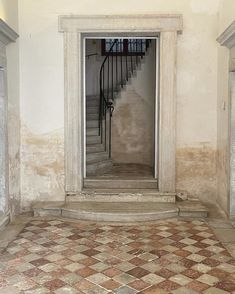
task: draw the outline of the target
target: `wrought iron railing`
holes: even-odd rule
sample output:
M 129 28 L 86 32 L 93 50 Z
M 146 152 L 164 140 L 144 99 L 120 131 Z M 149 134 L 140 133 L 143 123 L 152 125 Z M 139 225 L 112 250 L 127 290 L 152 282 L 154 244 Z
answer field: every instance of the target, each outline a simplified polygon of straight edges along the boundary
M 119 39 L 114 39 L 111 44 L 110 48 L 105 57 L 100 69 L 100 73 L 99 77 L 100 87 L 99 115 L 99 134 L 101 137 L 101 143 L 104 143 L 105 151 L 109 151 L 109 156 L 111 159 L 112 125 L 112 116 L 114 109 L 114 101 L 117 94 L 120 90 L 126 83 L 131 75 L 139 64 L 140 60 L 145 53 L 149 45 L 149 40 L 135 39 L 129 39 L 126 51 L 121 50 L 123 44 L 123 40 Z

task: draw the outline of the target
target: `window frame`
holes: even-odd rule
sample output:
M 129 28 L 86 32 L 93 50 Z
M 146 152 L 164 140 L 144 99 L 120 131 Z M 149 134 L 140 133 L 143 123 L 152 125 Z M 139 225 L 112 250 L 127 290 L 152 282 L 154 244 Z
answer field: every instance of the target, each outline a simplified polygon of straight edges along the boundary
M 101 55 L 103 56 L 107 56 L 108 54 L 108 52 L 110 56 L 144 56 L 145 54 L 145 52 L 130 52 L 128 49 L 128 40 L 132 40 L 130 39 L 123 39 L 123 52 L 113 52 L 109 53 L 110 52 L 106 51 L 106 46 L 105 41 L 108 39 L 101 39 Z M 145 39 L 146 41 L 146 50 L 149 46 L 149 39 Z

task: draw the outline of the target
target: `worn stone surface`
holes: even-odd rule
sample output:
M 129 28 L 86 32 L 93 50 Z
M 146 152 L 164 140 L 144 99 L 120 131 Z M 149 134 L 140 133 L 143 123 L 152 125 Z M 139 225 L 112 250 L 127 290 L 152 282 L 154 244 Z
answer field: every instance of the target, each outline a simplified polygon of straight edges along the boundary
M 32 133 L 24 127 L 22 131 L 21 165 L 22 169 L 21 173 L 22 187 L 21 194 L 22 192 L 22 209 L 29 209 L 31 204 L 36 201 L 48 201 L 53 199 L 55 201 L 64 200 L 65 195 L 64 188 L 64 152 L 63 133 L 63 129 L 46 134 L 37 135 Z
M 55 218 L 38 218 L 24 222 L 22 232 L 15 230 L 15 235 L 11 242 L 0 254 L 0 270 L 1 276 L 0 293 L 11 293 L 96 293 L 100 294 L 113 293 L 142 293 L 146 294 L 189 293 L 218 293 L 229 294 L 235 291 L 234 275 L 235 271 L 234 259 L 215 235 L 212 230 L 204 221 L 179 219 L 164 220 L 142 224 L 116 224 L 88 222 L 59 220 Z
M 193 146 L 191 147 L 178 148 L 176 157 L 177 167 L 177 189 L 188 193 L 189 197 L 195 197 L 201 199 L 205 201 L 214 201 L 216 193 L 216 175 L 217 177 L 216 162 L 217 154 L 216 150 L 213 146 L 206 144 L 202 144 L 196 147 Z
M 155 80 L 155 43 L 153 39 L 151 45 L 143 59 L 144 60 L 139 60 L 140 63 L 132 76 L 115 101 L 113 116 L 112 143 L 112 158 L 114 162 L 121 163 L 135 163 L 148 165 L 153 167 L 154 161 L 154 128 Z
M 7 137 L 7 112 L 6 114 L 7 108 L 7 99 L 5 89 L 4 76 L 4 72 L 2 69 L 0 72 L 0 212 L 4 212 L 5 213 L 8 208 L 8 164 Z M 0 50 L 2 51 L 3 50 L 0 45 Z

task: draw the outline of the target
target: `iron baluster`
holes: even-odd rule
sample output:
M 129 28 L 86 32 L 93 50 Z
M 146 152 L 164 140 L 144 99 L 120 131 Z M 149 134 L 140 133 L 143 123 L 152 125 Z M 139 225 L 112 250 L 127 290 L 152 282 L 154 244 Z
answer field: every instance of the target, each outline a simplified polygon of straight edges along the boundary
M 120 44 L 121 44 L 120 47 L 120 53 L 121 67 L 121 86 L 123 89 L 123 72 L 122 57 L 122 53 L 123 39 Z
M 132 39 L 130 39 L 130 48 L 131 62 L 131 71 L 133 74 L 133 65 L 132 54 L 133 56 L 132 47 Z

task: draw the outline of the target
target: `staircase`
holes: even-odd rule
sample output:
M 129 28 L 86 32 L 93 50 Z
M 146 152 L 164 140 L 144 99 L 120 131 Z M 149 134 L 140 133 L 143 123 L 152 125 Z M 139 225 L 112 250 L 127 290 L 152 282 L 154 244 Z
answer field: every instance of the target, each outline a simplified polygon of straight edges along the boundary
M 100 91 L 99 95 L 86 97 L 86 173 L 88 177 L 98 175 L 108 171 L 112 168 L 111 150 L 112 122 L 112 113 L 114 109 L 115 100 L 117 96 L 136 70 L 140 62 L 140 59 L 143 58 L 148 48 L 149 40 L 132 39 L 128 41 L 128 53 L 118 52 L 123 45 L 124 47 L 124 41 L 120 39 L 114 39 L 110 45 L 110 48 L 100 68 Z
M 87 176 L 91 176 L 99 174 L 112 168 L 112 161 L 109 157 L 108 151 L 105 151 L 105 146 L 101 142 L 101 138 L 99 134 L 99 100 L 100 102 L 99 96 L 87 96 L 86 103 L 86 166 Z

